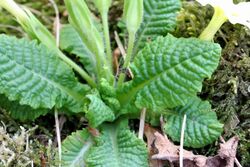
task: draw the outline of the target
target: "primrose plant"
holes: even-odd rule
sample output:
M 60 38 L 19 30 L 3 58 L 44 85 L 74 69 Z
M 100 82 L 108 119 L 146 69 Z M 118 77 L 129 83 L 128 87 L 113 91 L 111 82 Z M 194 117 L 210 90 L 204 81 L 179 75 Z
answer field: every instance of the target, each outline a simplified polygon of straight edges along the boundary
M 214 15 L 222 20 L 213 19 L 199 38 L 177 38 L 169 34 L 176 27 L 176 17 L 181 6 L 179 0 L 125 0 L 123 20 L 126 24 L 127 37 L 124 37 L 126 53 L 119 61 L 119 75 L 115 75 L 108 21 L 108 13 L 112 0 L 94 0 L 94 3 L 100 14 L 101 21 L 97 20 L 90 11 L 84 0 L 64 0 L 69 16 L 69 24 L 63 25 L 60 34 L 60 44 L 58 48 L 56 39 L 27 8 L 16 4 L 13 0 L 1 0 L 0 5 L 11 13 L 27 34 L 30 39 L 21 39 L 5 35 L 0 35 L 0 79 L 1 107 L 6 109 L 14 118 L 23 120 L 34 119 L 55 109 L 64 113 L 82 115 L 87 119 L 89 128 L 76 131 L 66 138 L 62 144 L 62 166 L 100 166 L 125 167 L 130 166 L 137 167 L 148 166 L 148 154 L 146 146 L 142 139 L 137 137 L 130 129 L 128 125 L 129 119 L 139 118 L 141 111 L 146 112 L 146 121 L 159 127 L 159 119 L 162 115 L 165 121 L 164 130 L 174 141 L 180 141 L 181 126 L 184 114 L 187 118 L 184 142 L 185 146 L 197 148 L 202 147 L 216 140 L 222 131 L 223 125 L 219 122 L 208 101 L 203 101 L 197 97 L 197 92 L 201 91 L 203 79 L 210 77 L 218 65 L 221 52 L 220 46 L 211 41 L 215 33 L 227 19 L 222 9 L 211 0 L 212 5 L 216 6 Z M 80 61 L 80 66 L 65 55 L 76 55 Z M 88 129 L 94 129 L 97 133 L 93 134 Z M 204 5 L 210 2 L 199 0 Z

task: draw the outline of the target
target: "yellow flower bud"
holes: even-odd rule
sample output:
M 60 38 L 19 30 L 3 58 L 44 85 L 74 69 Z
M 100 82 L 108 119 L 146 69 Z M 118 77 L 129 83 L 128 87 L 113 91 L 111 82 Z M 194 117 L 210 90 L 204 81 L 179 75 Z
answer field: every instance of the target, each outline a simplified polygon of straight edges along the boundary
M 36 39 L 47 46 L 47 47 L 56 46 L 55 38 L 53 36 L 47 29 L 27 8 L 23 8 L 21 7 L 12 0 L 0 0 L 0 7 L 2 7 L 12 14 L 16 19 L 18 22 L 28 34 L 32 39 Z
M 85 1 L 83 0 L 64 0 L 67 10 L 69 14 L 69 19 L 70 23 L 77 31 L 90 50 L 95 51 L 100 53 L 104 53 L 104 48 L 102 38 L 95 25 L 92 19 L 92 15 Z
M 141 22 L 142 24 L 143 16 L 143 0 L 125 0 L 124 3 L 124 8 L 123 13 L 124 11 L 124 17 L 126 22 L 127 28 L 130 33 L 137 33 L 135 32 L 139 29 Z
M 94 0 L 95 5 L 100 13 L 103 14 L 107 13 L 111 5 L 112 1 L 113 0 Z
M 12 0 L 1 0 L 0 3 L 0 7 L 4 8 L 5 9 L 9 12 L 15 17 L 16 17 L 16 18 L 18 22 L 22 22 L 26 20 L 28 20 L 28 18 L 26 14 L 21 7 L 20 7 Z

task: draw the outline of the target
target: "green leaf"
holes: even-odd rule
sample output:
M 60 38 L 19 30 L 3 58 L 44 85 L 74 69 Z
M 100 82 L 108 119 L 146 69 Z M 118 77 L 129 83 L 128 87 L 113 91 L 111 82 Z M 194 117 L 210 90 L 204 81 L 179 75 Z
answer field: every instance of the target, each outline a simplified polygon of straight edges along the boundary
M 137 108 L 134 102 L 135 102 L 136 98 L 137 97 L 132 97 L 132 94 L 131 97 L 127 96 L 128 94 L 126 93 L 130 93 L 130 92 L 132 88 L 132 84 L 128 82 L 125 83 L 121 86 L 123 87 L 118 88 L 116 91 L 118 99 L 119 100 L 122 107 L 121 108 L 119 112 L 120 115 L 127 114 L 131 114 L 136 115 L 140 112 L 140 108 Z M 122 101 L 123 100 L 125 101 Z
M 146 42 L 149 41 L 155 40 L 157 36 L 166 36 L 169 32 L 173 31 L 176 25 L 176 20 L 177 14 L 181 7 L 181 3 L 180 0 L 144 0 L 144 10 L 143 23 L 142 23 L 140 28 L 137 33 L 137 40 L 135 46 L 134 52 L 135 54 L 144 47 Z
M 60 32 L 60 45 L 61 49 L 66 51 L 77 56 L 79 56 L 81 62 L 89 73 L 94 74 L 95 74 L 95 69 L 96 63 L 94 54 L 88 49 L 86 45 L 82 40 L 80 36 L 74 28 L 70 25 L 64 25 Z
M 114 86 L 109 83 L 106 79 L 101 79 L 101 80 L 98 90 L 101 95 L 102 99 L 105 103 L 107 105 L 114 111 L 116 112 L 116 111 L 120 110 L 120 106 L 121 107 L 116 95 L 116 90 Z
M 96 95 L 88 95 L 86 96 L 90 101 L 90 105 L 89 103 L 88 108 L 86 112 L 86 117 L 88 120 L 89 121 L 89 125 L 94 128 L 98 126 L 104 122 L 105 121 L 113 121 L 115 118 L 115 116 L 112 110 Z
M 91 148 L 87 157 L 86 162 L 88 167 L 130 167 L 128 166 L 135 167 L 148 167 L 148 156 L 146 147 L 143 141 L 139 139 L 132 133 L 130 131 L 127 126 L 127 121 L 124 122 L 113 124 L 105 124 L 100 128 L 102 128 L 100 136 L 96 138 L 96 144 Z
M 190 147 L 197 148 L 202 147 L 215 141 L 221 134 L 223 130 L 223 125 L 217 119 L 216 112 L 212 111 L 211 106 L 208 101 L 203 101 L 196 97 L 197 98 L 191 98 L 185 106 L 177 107 L 171 112 L 167 115 L 164 116 L 166 124 L 164 126 L 165 133 L 166 133 L 175 141 L 180 141 L 180 137 L 182 125 L 183 117 L 185 113 L 187 115 L 184 141 L 184 145 Z
M 86 129 L 82 129 L 84 130 L 79 130 L 73 133 L 64 140 L 62 144 L 62 167 L 83 167 L 85 166 L 85 162 L 84 160 L 89 149 L 92 145 L 93 143 L 92 138 Z
M 200 40 L 195 38 L 176 38 L 169 34 L 168 36 L 159 38 L 145 47 L 137 56 L 131 67 L 132 72 L 134 75 L 134 79 L 127 84 L 130 86 L 125 86 L 125 90 L 119 94 L 118 98 L 122 105 L 128 104 L 135 95 L 136 97 L 135 103 L 138 108 L 147 108 L 155 111 L 159 111 L 166 108 L 171 108 L 185 104 L 188 98 L 195 96 L 197 92 L 201 91 L 203 79 L 211 76 L 211 75 L 218 65 L 220 57 L 221 49 L 218 44 Z
M 57 57 L 54 52 L 49 51 L 44 45 L 37 45 L 37 43 L 23 39 L 18 39 L 14 37 L 9 37 L 1 34 L 0 39 L 0 93 L 5 94 L 11 101 L 20 101 L 20 104 L 25 105 L 29 105 L 33 108 L 50 108 L 55 107 L 59 108 L 64 107 L 73 112 L 82 112 L 84 104 L 83 96 L 89 88 L 81 84 L 77 81 L 71 68 Z
M 50 111 L 47 109 L 34 109 L 27 105 L 21 105 L 16 101 L 12 101 L 8 100 L 8 98 L 3 95 L 0 95 L 0 107 L 4 109 L 8 112 L 9 112 L 12 118 L 21 120 L 22 121 L 32 120 L 32 121 L 39 117 L 39 116 L 47 114 Z

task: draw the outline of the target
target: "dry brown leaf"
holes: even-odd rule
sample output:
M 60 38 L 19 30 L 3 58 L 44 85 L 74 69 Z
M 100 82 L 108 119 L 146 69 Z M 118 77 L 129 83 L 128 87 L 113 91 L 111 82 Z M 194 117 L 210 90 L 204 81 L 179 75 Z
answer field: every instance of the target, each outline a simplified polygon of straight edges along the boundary
M 148 150 L 152 152 L 154 151 L 152 150 L 153 148 L 152 146 L 154 142 L 156 137 L 155 137 L 154 133 L 158 131 L 157 130 L 151 127 L 150 126 L 150 125 L 145 123 L 144 130 L 144 135 L 145 135 L 147 139 L 147 142 Z
M 96 137 L 100 136 L 100 134 L 99 130 L 94 128 L 88 127 L 87 128 L 88 132 L 93 136 Z
M 162 135 L 158 132 L 154 132 L 156 133 L 154 134 L 156 138 L 154 144 L 158 151 L 158 154 L 152 156 L 153 159 L 156 159 L 167 160 L 171 162 L 180 160 L 179 159 L 179 146 L 174 145 L 168 138 Z M 186 160 L 193 160 L 198 156 L 194 155 L 191 151 L 184 150 L 183 153 L 183 159 Z
M 154 153 L 155 155 L 155 151 L 156 151 L 154 146 L 153 145 L 154 142 L 156 138 L 154 134 L 154 133 L 158 131 L 157 130 L 149 126 L 149 124 L 145 124 L 144 129 L 144 133 L 147 139 L 147 144 L 150 160 L 149 158 L 149 163 L 150 167 L 163 167 L 163 163 L 162 160 L 155 160 L 151 158 Z
M 217 155 L 213 157 L 206 157 L 202 155 L 195 155 L 190 151 L 184 150 L 184 157 L 183 155 L 184 163 L 184 167 L 234 167 L 234 162 L 236 155 L 236 151 L 238 143 L 238 137 L 232 137 L 230 140 L 223 144 L 220 144 L 220 148 Z M 154 160 L 158 160 L 162 163 L 166 160 L 170 162 L 174 166 L 179 166 L 179 146 L 174 145 L 167 137 L 161 134 L 156 130 L 152 128 L 148 125 L 146 125 L 145 128 L 145 134 L 147 138 L 147 142 L 150 154 L 151 155 L 152 155 L 150 162 L 151 162 L 152 167 L 159 167 L 156 162 L 160 162 L 158 161 L 152 161 Z M 155 153 L 154 155 L 152 154 Z
M 119 73 L 119 58 L 121 55 L 120 49 L 118 48 L 116 48 L 113 53 L 113 69 L 114 67 L 113 71 L 114 70 L 116 74 L 117 77 Z
M 233 137 L 226 142 L 227 143 L 220 144 L 220 148 L 218 152 L 218 155 L 222 158 L 227 160 L 227 162 L 226 167 L 234 167 L 234 162 L 236 155 L 236 154 L 239 138 L 235 136 Z

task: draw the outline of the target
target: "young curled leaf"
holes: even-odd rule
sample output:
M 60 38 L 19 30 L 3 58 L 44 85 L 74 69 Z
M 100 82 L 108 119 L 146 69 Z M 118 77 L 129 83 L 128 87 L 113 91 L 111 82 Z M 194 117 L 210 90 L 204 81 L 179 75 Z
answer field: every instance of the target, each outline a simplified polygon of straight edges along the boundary
M 98 126 L 104 122 L 105 121 L 113 121 L 115 118 L 114 112 L 97 96 L 99 95 L 88 95 L 86 96 L 90 101 L 90 102 L 87 108 L 86 113 L 86 118 L 88 119 L 90 126 L 94 128 Z

